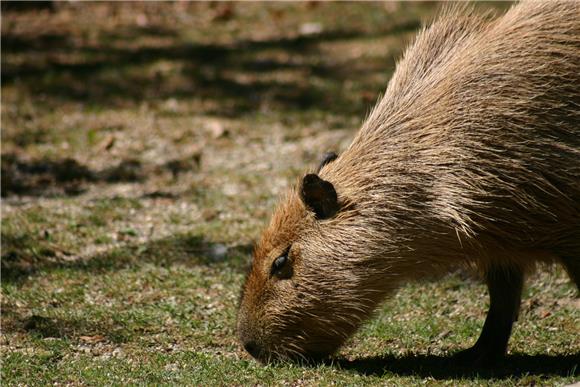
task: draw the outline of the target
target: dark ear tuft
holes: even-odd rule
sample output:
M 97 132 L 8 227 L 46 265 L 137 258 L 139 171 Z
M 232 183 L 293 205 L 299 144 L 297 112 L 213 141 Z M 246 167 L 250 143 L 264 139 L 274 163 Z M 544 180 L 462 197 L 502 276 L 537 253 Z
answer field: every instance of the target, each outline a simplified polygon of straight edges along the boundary
M 323 155 L 317 170 L 317 173 L 319 173 L 322 168 L 327 164 L 335 160 L 338 156 L 335 152 L 327 152 L 323 154 Z
M 317 219 L 327 219 L 332 217 L 338 212 L 339 208 L 336 191 L 331 183 L 322 179 L 315 174 L 308 174 L 303 179 L 301 191 L 301 197 L 306 206 L 310 208 L 315 214 Z

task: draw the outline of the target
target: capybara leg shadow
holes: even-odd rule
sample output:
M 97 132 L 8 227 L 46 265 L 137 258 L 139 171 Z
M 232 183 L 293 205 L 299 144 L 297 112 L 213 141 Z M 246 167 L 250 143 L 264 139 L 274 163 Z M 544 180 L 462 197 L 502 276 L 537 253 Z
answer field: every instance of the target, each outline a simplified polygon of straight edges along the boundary
M 490 297 L 490 307 L 480 336 L 474 346 L 456 354 L 453 358 L 462 364 L 474 367 L 490 367 L 506 355 L 507 346 L 511 333 L 513 322 L 517 320 L 520 306 L 522 289 L 524 280 L 523 272 L 517 268 L 498 267 L 490 269 L 485 275 Z

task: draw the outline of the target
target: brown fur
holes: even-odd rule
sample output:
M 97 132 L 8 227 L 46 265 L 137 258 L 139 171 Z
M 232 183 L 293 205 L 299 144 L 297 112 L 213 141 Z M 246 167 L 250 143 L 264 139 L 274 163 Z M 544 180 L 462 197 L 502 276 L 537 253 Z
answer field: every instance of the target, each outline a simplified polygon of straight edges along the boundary
M 516 5 L 500 18 L 490 21 L 465 9 L 445 12 L 442 18 L 420 33 L 399 64 L 384 95 L 350 145 L 337 159 L 323 166 L 318 175 L 335 187 L 341 211 L 327 219 L 317 219 L 294 189 L 281 202 L 255 250 L 253 263 L 242 293 L 237 327 L 243 343 L 252 342 L 256 358 L 322 355 L 334 352 L 392 291 L 408 281 L 430 277 L 464 265 L 477 268 L 483 273 L 510 268 L 517 273 L 529 272 L 537 261 L 563 261 L 572 276 L 579 274 L 580 249 L 580 2 L 531 2 Z M 272 262 L 288 248 L 292 277 L 284 280 L 271 275 Z

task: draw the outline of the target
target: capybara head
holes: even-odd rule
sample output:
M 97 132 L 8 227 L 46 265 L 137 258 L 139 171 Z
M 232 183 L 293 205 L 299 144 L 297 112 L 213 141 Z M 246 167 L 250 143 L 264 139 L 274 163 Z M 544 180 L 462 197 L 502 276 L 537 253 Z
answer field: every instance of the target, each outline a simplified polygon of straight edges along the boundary
M 370 260 L 363 260 L 373 253 L 372 247 L 362 242 L 367 238 L 360 234 L 369 231 L 368 225 L 361 224 L 356 207 L 348 198 L 336 190 L 334 184 L 313 173 L 307 175 L 286 196 L 279 205 L 255 249 L 253 262 L 242 291 L 238 320 L 238 333 L 244 348 L 257 359 L 264 361 L 276 359 L 318 358 L 333 353 L 359 326 L 381 300 L 385 291 L 377 292 L 374 282 L 386 280 L 369 269 Z M 322 166 L 337 157 L 333 155 L 325 157 Z

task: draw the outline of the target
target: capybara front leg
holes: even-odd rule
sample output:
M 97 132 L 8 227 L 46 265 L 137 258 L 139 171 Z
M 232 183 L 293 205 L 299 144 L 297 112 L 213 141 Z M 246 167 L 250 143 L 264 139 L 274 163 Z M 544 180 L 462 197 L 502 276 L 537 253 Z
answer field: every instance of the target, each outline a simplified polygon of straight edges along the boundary
M 519 311 L 524 277 L 521 269 L 510 267 L 495 267 L 487 271 L 486 277 L 490 298 L 490 306 L 481 335 L 474 346 L 457 354 L 456 358 L 461 361 L 477 367 L 483 367 L 492 365 L 505 356 L 513 322 L 517 320 Z

